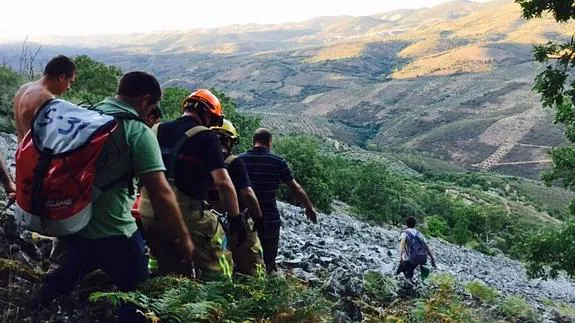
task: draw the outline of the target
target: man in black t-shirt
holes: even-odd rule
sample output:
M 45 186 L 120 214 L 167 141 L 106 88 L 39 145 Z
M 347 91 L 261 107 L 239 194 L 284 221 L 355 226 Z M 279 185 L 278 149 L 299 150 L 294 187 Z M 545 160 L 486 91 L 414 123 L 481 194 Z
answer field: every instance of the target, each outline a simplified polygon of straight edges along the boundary
M 276 193 L 281 183 L 287 184 L 297 201 L 304 205 L 307 218 L 315 224 L 317 220 L 317 215 L 312 203 L 304 190 L 297 182 L 294 178 L 290 169 L 286 162 L 280 157 L 271 153 L 272 141 L 272 134 L 266 128 L 260 128 L 254 133 L 253 140 L 254 148 L 238 156 L 246 163 L 250 180 L 257 197 L 262 213 L 262 220 L 255 219 L 257 230 L 263 248 L 264 260 L 268 272 L 278 271 L 275 261 L 278 250 L 281 220 L 276 202 Z
M 246 226 L 246 239 L 243 244 L 237 245 L 232 236 L 230 248 L 232 252 L 235 269 L 239 273 L 247 275 L 255 275 L 259 266 L 263 267 L 262 248 L 252 218 L 257 219 L 261 219 L 262 215 L 257 198 L 251 186 L 246 167 L 244 161 L 231 153 L 233 148 L 239 141 L 236 129 L 229 120 L 224 120 L 222 127 L 213 127 L 211 128 L 219 137 L 226 166 L 235 188 L 239 201 L 243 216 L 244 225 Z M 211 191 L 209 201 L 219 212 L 222 208 L 217 192 Z
M 230 276 L 232 272 L 232 262 L 230 253 L 226 248 L 225 233 L 219 222 L 216 214 L 205 208 L 203 203 L 210 187 L 215 187 L 222 201 L 222 209 L 228 216 L 231 234 L 239 244 L 244 242 L 246 233 L 240 213 L 235 189 L 226 169 L 218 136 L 206 127 L 220 125 L 223 121 L 223 112 L 219 101 L 209 90 L 201 89 L 191 94 L 183 103 L 184 115 L 173 121 L 155 125 L 152 129 L 156 134 L 161 148 L 167 176 L 174 190 L 184 217 L 196 246 L 194 257 L 194 262 L 202 271 L 219 272 Z M 159 273 L 173 273 L 190 274 L 191 268 L 181 268 L 178 255 L 173 252 L 174 242 L 170 233 L 164 230 L 164 226 L 155 219 L 154 214 L 163 210 L 152 210 L 147 197 L 155 193 L 143 190 L 140 208 L 144 230 L 148 239 L 150 249 L 157 259 Z

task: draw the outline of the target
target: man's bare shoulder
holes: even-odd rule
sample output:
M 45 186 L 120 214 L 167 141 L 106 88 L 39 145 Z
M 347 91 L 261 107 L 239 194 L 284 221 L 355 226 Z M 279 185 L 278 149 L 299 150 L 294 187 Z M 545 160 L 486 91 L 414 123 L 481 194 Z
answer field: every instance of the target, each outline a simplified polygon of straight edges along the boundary
M 24 84 L 20 86 L 16 92 L 16 95 L 14 96 L 21 96 L 28 93 L 30 90 L 34 90 L 34 89 L 42 86 L 37 82 L 39 81 L 33 81 L 25 83 Z
M 29 106 L 38 106 L 42 104 L 48 100 L 55 97 L 44 87 L 37 81 L 33 81 L 24 84 L 20 87 L 16 93 L 14 101 L 15 106 L 20 106 L 24 105 Z

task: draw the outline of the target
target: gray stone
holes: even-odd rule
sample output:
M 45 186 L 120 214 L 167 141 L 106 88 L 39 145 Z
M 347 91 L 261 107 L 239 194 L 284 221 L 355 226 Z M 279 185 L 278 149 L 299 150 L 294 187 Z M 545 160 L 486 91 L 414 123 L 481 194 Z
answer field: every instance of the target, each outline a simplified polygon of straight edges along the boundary
M 320 214 L 316 225 L 303 221 L 300 208 L 278 201 L 278 206 L 281 211 L 283 223 L 280 246 L 280 253 L 289 259 L 298 259 L 279 264 L 293 268 L 297 267 L 328 281 L 328 291 L 338 297 L 348 297 L 360 294 L 363 274 L 370 270 L 378 271 L 389 274 L 394 272 L 397 265 L 398 251 L 398 240 L 401 228 L 373 226 L 362 222 L 356 218 L 340 211 L 329 215 Z M 542 296 L 553 300 L 575 305 L 575 283 L 565 277 L 545 281 L 528 279 L 524 266 L 519 262 L 503 256 L 489 256 L 448 243 L 442 240 L 428 237 L 429 245 L 437 259 L 438 272 L 447 272 L 453 274 L 460 284 L 464 284 L 475 279 L 479 279 L 501 292 L 502 296 L 517 295 L 524 297 L 533 305 L 540 305 Z M 414 296 L 414 291 L 399 291 L 407 297 Z M 349 319 L 354 316 L 346 312 Z M 330 276 L 325 278 L 326 269 Z

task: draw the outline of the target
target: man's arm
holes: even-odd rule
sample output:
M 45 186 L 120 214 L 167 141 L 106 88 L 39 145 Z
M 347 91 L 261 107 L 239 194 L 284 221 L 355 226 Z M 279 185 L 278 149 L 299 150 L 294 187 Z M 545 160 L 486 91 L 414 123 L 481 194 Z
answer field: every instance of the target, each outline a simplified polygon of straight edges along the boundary
M 425 247 L 429 256 L 430 256 L 432 266 L 435 268 L 436 268 L 436 263 L 433 255 L 430 249 L 427 244 L 428 243 L 425 243 Z
M 399 259 L 401 263 L 403 261 L 403 257 L 402 257 L 405 252 L 406 248 L 405 239 L 406 241 L 405 236 L 404 238 L 402 234 L 402 236 L 400 241 L 399 252 Z
M 146 173 L 141 176 L 141 180 L 148 193 L 155 215 L 163 222 L 167 224 L 170 229 L 175 233 L 176 239 L 190 261 L 193 253 L 194 247 L 191 237 L 180 210 L 177 203 L 176 197 L 171 188 L 162 171 Z
M 4 157 L 0 154 L 0 179 L 7 195 L 9 199 L 11 199 L 15 198 L 15 194 L 16 190 L 15 184 L 12 180 L 10 173 L 5 161 Z
M 246 229 L 239 210 L 238 200 L 235 188 L 227 171 L 225 168 L 219 168 L 211 171 L 210 173 L 214 182 L 216 189 L 217 190 L 224 208 L 228 212 L 229 226 L 229 233 L 235 238 L 237 246 L 241 246 L 245 241 L 247 236 Z
M 215 169 L 210 173 L 214 183 L 216 189 L 219 195 L 225 211 L 227 211 L 230 216 L 236 216 L 240 214 L 237 196 L 232 182 L 226 169 L 224 168 L 218 168 L 220 169 Z
M 240 193 L 242 200 L 248 209 L 249 214 L 253 217 L 251 218 L 258 218 L 256 219 L 262 218 L 262 215 L 258 200 L 253 189 L 249 186 L 240 190 Z
M 308 219 L 314 223 L 318 222 L 317 221 L 317 214 L 315 210 L 311 201 L 306 193 L 299 183 L 294 179 L 293 179 L 286 183 L 293 194 L 296 200 L 304 205 Z

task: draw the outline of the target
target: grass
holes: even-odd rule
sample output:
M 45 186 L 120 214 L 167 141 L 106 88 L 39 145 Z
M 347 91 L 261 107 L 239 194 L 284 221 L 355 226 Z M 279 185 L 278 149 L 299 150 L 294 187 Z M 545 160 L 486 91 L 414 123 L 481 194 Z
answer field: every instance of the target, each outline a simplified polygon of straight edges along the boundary
M 494 302 L 498 296 L 498 292 L 494 289 L 489 287 L 484 283 L 478 280 L 475 280 L 470 282 L 465 286 L 465 290 L 472 295 L 475 299 L 480 301 L 480 302 L 489 304 Z
M 432 129 L 426 133 L 411 140 L 406 145 L 411 148 L 433 153 L 436 157 L 463 165 L 467 165 L 482 161 L 495 151 L 496 148 L 478 142 L 474 140 L 498 119 L 489 117 L 488 119 L 467 119 L 455 122 Z
M 487 118 L 485 119 L 465 119 L 435 128 L 421 136 L 417 137 L 407 144 L 411 146 L 426 146 L 427 143 L 441 141 L 439 142 L 444 142 L 453 138 L 467 139 L 470 138 L 476 138 L 490 126 L 498 120 L 498 118 Z
M 555 309 L 559 314 L 560 315 L 564 317 L 569 319 L 571 321 L 575 320 L 575 307 L 572 305 L 565 303 L 560 302 L 556 302 L 548 298 L 545 297 L 541 299 L 541 303 L 546 307 Z
M 401 152 L 397 153 L 388 153 L 397 158 L 403 162 L 409 167 L 420 173 L 425 173 L 429 172 L 438 174 L 464 172 L 465 169 L 447 162 L 434 158 L 424 156 L 423 153 L 409 152 Z
M 384 304 L 388 304 L 392 302 L 397 296 L 396 291 L 397 287 L 397 283 L 392 276 L 383 276 L 380 272 L 371 271 L 364 274 L 363 287 L 365 294 L 378 303 Z
M 571 320 L 575 320 L 575 307 L 574 307 L 571 305 L 564 303 L 559 303 L 555 305 L 555 307 L 558 311 L 561 316 L 564 316 L 570 318 Z
M 411 313 L 410 322 L 433 323 L 456 322 L 487 322 L 491 321 L 479 310 L 473 308 L 464 303 L 456 291 L 456 280 L 452 275 L 446 274 L 431 274 L 430 279 L 431 292 L 428 297 L 420 299 L 416 302 L 415 307 Z
M 534 311 L 531 305 L 526 302 L 523 298 L 516 296 L 508 296 L 497 306 L 498 310 L 502 316 L 513 321 L 528 322 L 539 322 L 538 317 Z
M 323 62 L 324 61 L 335 60 L 339 60 L 359 57 L 365 49 L 366 43 L 346 43 L 329 47 L 325 47 L 321 49 L 318 53 L 311 57 L 303 61 L 306 63 L 310 63 L 310 64 Z
M 494 70 L 496 60 L 488 54 L 488 50 L 477 47 L 468 47 L 470 48 L 460 47 L 434 55 L 416 59 L 402 68 L 392 74 L 392 78 L 397 79 L 415 78 L 423 76 L 444 76 L 462 73 L 482 73 Z

